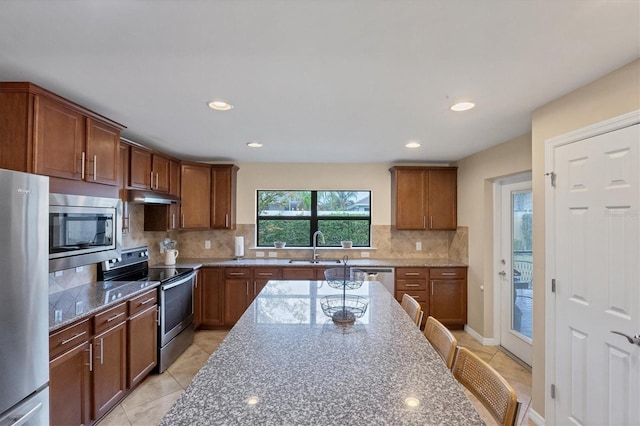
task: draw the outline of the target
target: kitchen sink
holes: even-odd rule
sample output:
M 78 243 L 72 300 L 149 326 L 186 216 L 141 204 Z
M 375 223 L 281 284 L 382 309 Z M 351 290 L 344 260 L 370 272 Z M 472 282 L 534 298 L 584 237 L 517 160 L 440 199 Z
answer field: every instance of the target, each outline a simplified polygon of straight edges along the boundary
M 299 263 L 318 264 L 340 264 L 342 261 L 339 259 L 291 259 L 290 258 L 289 263 Z

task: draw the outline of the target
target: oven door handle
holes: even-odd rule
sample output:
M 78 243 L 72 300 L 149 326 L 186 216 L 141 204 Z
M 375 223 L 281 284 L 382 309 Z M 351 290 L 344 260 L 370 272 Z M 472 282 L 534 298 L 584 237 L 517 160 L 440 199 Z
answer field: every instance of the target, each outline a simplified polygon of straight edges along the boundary
M 161 286 L 161 290 L 164 291 L 183 284 L 189 281 L 195 276 L 195 272 L 191 272 L 190 274 L 179 280 L 165 285 Z

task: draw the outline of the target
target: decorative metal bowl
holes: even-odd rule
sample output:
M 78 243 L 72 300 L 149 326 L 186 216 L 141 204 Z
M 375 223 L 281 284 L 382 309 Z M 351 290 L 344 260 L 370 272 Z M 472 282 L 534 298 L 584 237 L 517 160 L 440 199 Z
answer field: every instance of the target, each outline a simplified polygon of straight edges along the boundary
M 358 269 L 346 267 L 330 268 L 324 271 L 326 281 L 330 287 L 338 289 L 348 289 L 350 290 L 360 288 L 365 280 L 366 274 Z
M 325 315 L 331 318 L 334 322 L 344 324 L 351 324 L 358 318 L 362 317 L 366 312 L 368 305 L 368 299 L 364 297 L 355 295 L 330 295 L 326 296 L 321 299 L 321 307 Z

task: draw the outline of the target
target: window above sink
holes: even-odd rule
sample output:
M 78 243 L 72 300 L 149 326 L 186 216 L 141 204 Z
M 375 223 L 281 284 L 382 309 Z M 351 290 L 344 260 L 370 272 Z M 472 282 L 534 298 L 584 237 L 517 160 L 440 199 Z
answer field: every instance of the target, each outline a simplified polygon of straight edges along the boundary
M 273 247 L 275 242 L 285 242 L 287 247 L 313 247 L 313 234 L 317 231 L 321 231 L 324 237 L 324 243 L 318 242 L 317 247 L 341 247 L 342 241 L 352 241 L 352 247 L 371 247 L 371 191 L 317 191 L 313 190 L 277 191 L 257 190 L 256 222 L 257 247 Z

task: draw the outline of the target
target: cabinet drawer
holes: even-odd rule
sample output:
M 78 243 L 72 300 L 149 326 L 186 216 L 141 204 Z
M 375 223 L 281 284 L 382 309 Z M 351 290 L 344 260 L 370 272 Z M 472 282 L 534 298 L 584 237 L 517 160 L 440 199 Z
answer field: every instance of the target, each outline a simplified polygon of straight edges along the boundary
M 419 290 L 421 291 L 396 291 L 396 298 L 400 303 L 402 300 L 402 298 L 405 293 L 408 294 L 418 301 L 422 306 L 423 304 L 423 310 L 425 307 L 424 303 L 428 303 L 428 298 L 429 292 L 427 291 L 423 291 Z
M 97 334 L 114 326 L 120 323 L 125 321 L 127 317 L 127 303 L 122 303 L 101 313 L 95 315 L 94 320 L 94 334 Z
M 466 268 L 431 268 L 429 274 L 431 279 L 462 279 L 466 278 Z
M 283 279 L 288 280 L 315 280 L 315 268 L 284 268 L 282 275 Z
M 396 279 L 427 279 L 429 275 L 429 270 L 426 268 L 396 268 Z
M 157 290 L 153 289 L 138 296 L 128 301 L 129 315 L 130 317 L 153 305 L 157 304 Z
M 251 276 L 251 269 L 249 268 L 238 267 L 236 268 L 225 268 L 225 278 L 240 279 L 249 279 Z
M 427 280 L 421 279 L 400 279 L 396 281 L 396 290 L 401 291 L 401 290 L 406 291 L 413 291 L 420 290 L 427 291 Z
M 89 320 L 85 320 L 85 321 L 58 331 L 50 335 L 49 340 L 49 349 L 50 359 L 52 359 L 64 352 L 73 348 L 84 342 L 88 342 L 90 335 L 90 324 Z
M 253 278 L 256 280 L 267 280 L 280 279 L 282 276 L 282 270 L 279 268 L 255 268 L 253 272 Z

